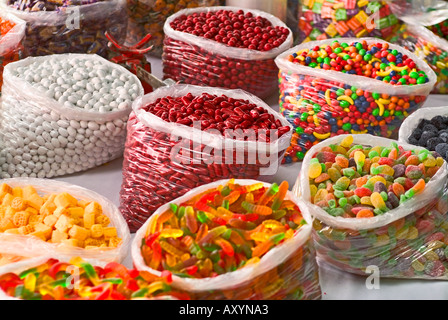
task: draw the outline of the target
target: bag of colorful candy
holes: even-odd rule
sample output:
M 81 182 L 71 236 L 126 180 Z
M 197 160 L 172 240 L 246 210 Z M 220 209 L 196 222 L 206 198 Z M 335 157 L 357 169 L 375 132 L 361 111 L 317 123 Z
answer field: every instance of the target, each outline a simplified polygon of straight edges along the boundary
M 2 178 L 19 177 L 28 177 L 47 178 L 80 172 L 103 164 L 122 156 L 126 137 L 126 122 L 131 111 L 132 102 L 138 97 L 143 95 L 143 88 L 138 78 L 128 70 L 97 55 L 83 54 L 63 54 L 38 57 L 31 57 L 12 63 L 5 67 L 2 101 L 2 108 L 0 112 L 0 140 L 3 145 L 0 155 L 1 173 Z
M 3 70 L 6 65 L 11 62 L 19 60 L 21 49 L 21 43 L 24 36 L 25 28 L 25 22 L 11 14 L 0 12 L 0 96 L 1 94 L 1 89 L 3 81 Z
M 107 46 L 108 40 L 104 35 L 106 31 L 112 34 L 118 42 L 123 43 L 126 37 L 127 19 L 125 13 L 126 0 L 72 0 L 56 1 L 46 0 L 40 1 L 34 0 L 30 1 L 20 0 L 0 0 L 0 6 L 2 11 L 16 16 L 26 22 L 25 36 L 23 40 L 24 57 L 69 53 L 82 53 L 97 54 L 108 59 L 110 53 Z
M 423 147 L 431 151 L 435 151 L 446 161 L 448 161 L 448 107 L 426 107 L 417 111 L 404 121 L 399 132 L 399 141 Z
M 318 260 L 332 266 L 356 274 L 365 275 L 376 268 L 380 277 L 435 279 L 448 280 L 446 271 L 448 267 L 448 206 L 447 163 L 437 154 L 420 147 L 384 138 L 360 134 L 362 135 L 345 135 L 331 138 L 313 147 L 305 157 L 296 190 L 305 203 L 303 209 L 314 218 L 313 234 Z
M 397 137 L 400 125 L 407 116 L 422 106 L 435 84 L 436 76 L 432 69 L 421 59 L 407 50 L 379 39 L 371 38 L 342 38 L 335 40 L 331 39 L 304 43 L 285 52 L 275 59 L 280 71 L 279 76 L 280 98 L 279 104 L 281 113 L 295 128 L 291 144 L 284 159 L 286 163 L 302 160 L 306 152 L 315 144 L 335 135 L 355 133 L 367 133 L 390 138 Z
M 288 189 L 288 182 L 268 184 L 256 180 L 240 179 L 231 179 L 218 181 L 193 189 L 183 196 L 161 206 L 137 232 L 132 244 L 132 257 L 135 268 L 159 276 L 168 270 L 173 274 L 173 288 L 187 292 L 193 300 L 274 300 L 278 299 L 297 300 L 321 299 L 321 292 L 315 254 L 310 235 L 312 227 L 312 220 L 301 212 L 301 204 Z
M 262 11 L 226 6 L 182 10 L 171 16 L 166 21 L 164 27 L 165 38 L 162 58 L 164 77 L 189 84 L 245 90 L 263 99 L 277 91 L 278 71 L 273 59 L 282 52 L 290 48 L 293 42 L 293 36 L 291 30 L 278 18 Z
M 164 34 L 163 31 L 163 26 L 167 18 L 173 14 L 183 9 L 187 8 L 206 7 L 219 5 L 224 1 L 214 0 L 195 0 L 191 1 L 183 0 L 153 0 L 149 1 L 137 0 L 127 0 L 127 5 L 128 25 L 126 42 L 131 45 L 137 42 L 144 37 L 148 33 L 152 35 L 151 45 L 153 45 L 153 49 L 149 54 L 160 57 L 162 54 Z
M 427 63 L 434 71 L 437 76 L 437 81 L 432 92 L 435 94 L 443 94 L 448 93 L 448 41 L 438 36 L 423 26 L 409 25 L 404 25 L 390 41 L 412 52 Z
M 302 11 L 299 26 L 300 31 L 299 42 L 304 42 L 343 37 L 375 37 L 385 39 L 390 38 L 399 27 L 401 23 L 391 11 L 387 1 L 351 0 L 317 1 L 313 0 L 302 0 Z
M 159 278 L 146 272 L 140 272 L 134 269 L 128 269 L 123 265 L 116 262 L 105 262 L 97 259 L 74 257 L 61 254 L 50 254 L 18 262 L 0 268 L 0 299 L 5 300 L 189 300 L 188 295 L 173 290 L 171 286 L 172 279 L 170 273 L 164 273 Z
M 129 229 L 118 209 L 111 201 L 93 191 L 74 185 L 63 182 L 45 179 L 24 178 L 3 179 L 0 188 L 0 253 L 23 257 L 33 257 L 56 253 L 96 259 L 108 262 L 112 261 L 120 262 L 126 257 L 130 236 Z
M 217 180 L 228 178 L 256 178 L 260 176 L 270 176 L 275 174 L 291 138 L 292 128 L 286 120 L 257 97 L 241 90 L 231 90 L 189 85 L 175 85 L 161 88 L 136 100 L 128 122 L 128 132 L 124 155 L 122 188 L 120 194 L 120 209 L 132 232 L 137 230 L 158 207 L 182 195 L 195 187 Z

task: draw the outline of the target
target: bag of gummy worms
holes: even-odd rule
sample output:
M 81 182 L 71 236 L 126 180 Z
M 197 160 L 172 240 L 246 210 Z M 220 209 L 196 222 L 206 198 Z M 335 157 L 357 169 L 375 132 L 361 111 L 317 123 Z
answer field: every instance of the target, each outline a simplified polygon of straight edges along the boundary
M 96 259 L 78 257 L 55 253 L 13 263 L 7 266 L 0 267 L 0 300 L 7 300 L 133 300 L 189 300 L 188 295 L 172 290 L 170 274 L 166 273 L 159 277 L 128 268 L 118 262 L 107 262 Z
M 448 93 L 448 41 L 445 39 L 435 34 L 423 26 L 411 25 L 405 24 L 390 41 L 412 52 L 426 62 L 433 70 L 437 76 L 437 81 L 431 93 L 436 94 L 444 94 Z
M 14 15 L 26 22 L 25 36 L 23 40 L 23 57 L 49 55 L 53 54 L 74 53 L 97 54 L 107 59 L 111 57 L 105 32 L 109 31 L 120 44 L 126 40 L 127 18 L 123 13 L 126 9 L 126 0 L 65 0 L 60 2 L 49 0 L 40 1 L 10 0 L 0 0 L 1 10 Z
M 123 180 L 120 195 L 120 209 L 132 231 L 136 231 L 158 207 L 196 187 L 217 180 L 228 178 L 256 178 L 260 176 L 271 176 L 275 174 L 290 140 L 292 129 L 288 122 L 259 98 L 241 90 L 231 90 L 189 85 L 174 85 L 161 88 L 136 100 L 128 122 L 123 167 Z
M 301 0 L 302 10 L 299 22 L 299 43 L 304 42 L 329 39 L 341 37 L 373 37 L 387 40 L 394 34 L 401 24 L 396 15 L 391 12 L 390 5 L 387 1 L 365 0 L 339 0 L 327 1 Z
M 162 59 L 164 77 L 187 84 L 245 90 L 263 99 L 269 97 L 277 90 L 278 74 L 278 69 L 274 62 L 274 57 L 293 46 L 293 34 L 286 24 L 276 17 L 268 13 L 259 10 L 243 9 L 237 7 L 225 6 L 181 10 L 167 19 L 164 25 L 165 38 Z M 229 31 L 240 34 L 239 38 L 223 36 L 227 31 L 214 27 L 214 33 L 199 34 L 195 35 L 191 27 L 185 27 L 194 22 L 187 20 L 194 16 L 199 18 L 202 23 L 206 23 L 207 16 L 212 16 L 215 21 L 209 22 L 219 26 L 220 19 L 233 31 Z M 250 25 L 254 25 L 248 33 L 254 38 L 255 44 L 250 43 L 250 37 L 242 35 L 241 28 L 249 23 L 243 24 L 245 19 L 251 19 Z M 254 31 L 257 27 L 258 34 Z M 209 27 L 204 26 L 203 30 Z M 242 41 L 243 37 L 248 38 Z M 263 48 L 260 43 L 264 43 Z
M 302 160 L 306 152 L 314 145 L 332 136 L 343 134 L 353 134 L 366 133 L 389 138 L 397 138 L 399 128 L 405 118 L 423 105 L 433 88 L 436 81 L 436 75 L 426 62 L 414 54 L 403 48 L 380 39 L 370 38 L 339 38 L 303 43 L 279 55 L 275 60 L 280 70 L 279 75 L 279 86 L 280 90 L 279 111 L 295 128 L 292 140 L 284 159 L 286 163 Z M 413 68 L 407 65 L 399 67 L 393 66 L 387 71 L 376 72 L 377 77 L 352 74 L 354 70 L 346 71 L 344 66 L 345 60 L 338 56 L 342 62 L 337 64 L 341 71 L 331 70 L 316 67 L 317 63 L 312 62 L 310 66 L 304 65 L 309 57 L 305 58 L 301 53 L 310 52 L 316 53 L 316 47 L 321 51 L 328 46 L 332 45 L 335 40 L 341 44 L 338 55 L 343 55 L 342 44 L 361 44 L 365 41 L 366 45 L 384 46 L 391 52 L 395 53 L 394 60 L 403 62 L 404 57 Z M 390 74 L 400 74 L 405 71 L 410 80 L 411 76 L 419 78 L 422 71 L 426 76 L 427 82 L 420 84 L 416 78 L 414 85 L 396 85 L 376 78 L 392 80 Z M 365 50 L 365 56 L 369 55 L 371 60 L 376 59 L 382 66 L 382 61 L 364 49 L 359 50 Z M 415 69 L 420 72 L 411 72 Z
M 107 262 L 122 262 L 126 256 L 131 237 L 128 226 L 117 207 L 108 199 L 97 193 L 85 188 L 68 183 L 49 179 L 23 178 L 13 178 L 9 179 L 2 179 L 0 233 L 0 254 L 11 257 L 10 262 L 56 253 L 84 258 L 96 259 Z M 67 201 L 66 209 L 62 210 L 57 208 L 63 201 Z M 21 203 L 22 208 L 27 207 L 24 211 L 18 211 Z M 91 228 L 87 223 L 97 226 Z M 11 190 L 7 190 L 8 186 Z
M 132 45 L 136 43 L 148 33 L 152 35 L 151 43 L 153 46 L 153 50 L 149 53 L 150 55 L 160 57 L 162 54 L 164 34 L 163 31 L 163 26 L 167 18 L 171 15 L 185 8 L 207 7 L 219 5 L 224 1 L 212 0 L 140 0 L 127 0 L 127 7 L 128 23 L 126 43 Z
M 25 33 L 25 22 L 11 14 L 3 12 L 0 12 L 0 97 L 1 95 L 1 89 L 3 82 L 3 69 L 8 63 L 13 62 L 19 60 L 21 53 L 21 43 Z
M 314 218 L 313 230 L 312 234 L 316 248 L 318 263 L 322 262 L 335 268 L 359 275 L 366 275 L 368 270 L 377 269 L 382 277 L 395 278 L 448 280 L 448 171 L 446 162 L 435 154 L 420 147 L 384 138 L 361 134 L 352 136 L 344 135 L 331 138 L 313 147 L 306 155 L 295 188 L 296 196 L 300 196 L 304 202 L 304 210 Z M 321 173 L 332 178 L 322 182 L 320 177 L 315 179 L 315 168 L 329 167 Z M 436 172 L 429 167 L 435 165 Z M 365 147 L 365 153 L 359 150 Z M 425 172 L 424 179 L 421 172 Z
M 159 276 L 168 270 L 172 270 L 174 288 L 188 293 L 192 300 L 309 300 L 322 298 L 315 253 L 310 236 L 312 225 L 310 217 L 300 211 L 302 204 L 288 189 L 281 191 L 283 185 L 277 186 L 279 192 L 272 195 L 271 191 L 276 190 L 272 184 L 246 179 L 231 179 L 217 181 L 194 189 L 158 209 L 137 232 L 132 244 L 132 258 L 135 268 Z M 256 219 L 244 220 L 244 215 L 248 218 L 255 215 L 238 210 L 235 206 L 245 207 L 244 201 L 224 200 L 230 203 L 229 210 L 238 212 L 232 215 L 242 217 L 231 219 L 221 216 L 227 223 L 215 223 L 218 213 L 222 207 L 215 208 L 214 203 L 219 195 L 207 202 L 207 206 L 213 206 L 216 210 L 208 209 L 205 213 L 210 220 L 205 221 L 199 216 L 202 211 L 197 211 L 197 237 L 191 232 L 196 232 L 189 219 L 192 217 L 190 209 L 197 206 L 202 199 L 215 193 L 216 188 L 222 192 L 231 185 L 229 197 L 242 188 L 248 192 L 237 196 L 250 202 L 248 195 L 254 196 L 254 203 L 260 203 L 260 198 L 269 193 L 267 205 L 274 207 L 278 194 L 282 192 L 282 203 L 289 203 L 278 207 L 289 212 L 282 216 L 273 213 Z M 163 234 L 171 226 L 165 226 L 163 221 L 176 223 L 181 228 L 182 236 Z M 179 251 L 186 257 L 179 268 L 168 261 L 170 253 L 175 260 Z M 267 228 L 273 228 L 270 239 L 266 241 L 260 238 L 253 244 L 251 239 L 257 239 L 256 234 L 270 233 Z M 168 260 L 156 264 L 159 258 L 157 244 L 164 250 L 161 254 Z M 186 246 L 180 245 L 190 243 L 187 238 L 198 241 Z M 153 241 L 155 233 L 159 240 Z M 290 226 L 286 232 L 285 223 Z M 261 186 L 261 192 L 255 195 Z M 148 251 L 148 244 L 153 250 Z M 185 214 L 180 213 L 185 209 Z M 248 238 L 249 234 L 255 235 Z M 269 247 L 264 246 L 269 242 Z

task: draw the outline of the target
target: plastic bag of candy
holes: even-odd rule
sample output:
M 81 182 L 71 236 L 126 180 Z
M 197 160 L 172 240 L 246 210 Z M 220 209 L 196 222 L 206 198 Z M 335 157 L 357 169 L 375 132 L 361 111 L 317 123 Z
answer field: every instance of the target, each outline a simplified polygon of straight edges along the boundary
M 10 64 L 5 68 L 2 101 L 2 108 L 0 112 L 0 139 L 3 147 L 0 153 L 1 173 L 2 178 L 19 177 L 28 177 L 47 178 L 80 172 L 103 164 L 122 156 L 126 137 L 126 124 L 133 101 L 144 93 L 141 83 L 137 77 L 125 68 L 96 55 L 84 54 L 64 54 L 38 57 L 30 57 Z
M 122 188 L 120 194 L 120 209 L 132 232 L 137 230 L 157 208 L 198 186 L 217 180 L 228 178 L 256 178 L 260 176 L 271 176 L 275 174 L 291 138 L 292 128 L 287 121 L 260 99 L 244 91 L 188 85 L 175 85 L 161 88 L 136 100 L 128 122 L 128 132 L 124 155 Z
M 21 43 L 24 36 L 25 28 L 25 22 L 11 14 L 0 12 L 0 96 L 1 94 L 1 89 L 3 81 L 3 70 L 6 65 L 11 62 L 19 60 L 19 57 L 21 53 Z
M 218 181 L 196 188 L 158 209 L 137 232 L 132 244 L 132 257 L 135 268 L 159 276 L 168 270 L 173 274 L 173 287 L 188 293 L 193 300 L 220 300 L 224 299 L 239 300 L 308 300 L 321 298 L 321 292 L 314 249 L 310 236 L 313 221 L 300 211 L 301 204 L 288 189 L 288 182 L 268 184 L 255 180 L 241 179 L 231 179 Z
M 126 9 L 126 0 L 65 0 L 61 1 L 41 0 L 26 1 L 22 0 L 0 0 L 0 6 L 2 11 L 15 15 L 26 22 L 25 36 L 23 40 L 24 52 L 24 57 L 33 56 L 42 56 L 54 54 L 73 53 L 97 54 L 109 59 L 108 39 L 103 35 L 108 30 L 121 44 L 125 41 L 127 25 L 127 17 L 123 13 Z
M 367 133 L 396 139 L 401 122 L 410 114 L 422 106 L 435 84 L 436 76 L 433 70 L 421 59 L 407 50 L 379 39 L 371 38 L 341 38 L 336 40 L 331 39 L 304 43 L 285 52 L 275 59 L 280 70 L 279 77 L 280 97 L 279 104 L 281 114 L 296 127 L 291 143 L 283 161 L 287 163 L 302 160 L 305 154 L 314 144 L 333 136 L 343 134 Z
M 427 148 L 428 150 L 437 152 L 441 157 L 448 161 L 448 107 L 426 107 L 417 111 L 404 121 L 399 132 L 399 141 Z
M 300 31 L 299 42 L 304 42 L 343 37 L 374 37 L 381 38 L 386 40 L 392 36 L 399 27 L 401 23 L 391 11 L 387 1 L 351 0 L 320 1 L 310 0 L 301 0 L 302 10 L 299 26 Z
M 140 272 L 134 269 L 128 269 L 124 265 L 114 262 L 106 262 L 94 259 L 84 259 L 58 254 L 52 254 L 11 264 L 0 269 L 0 299 L 5 300 L 190 300 L 186 294 L 172 290 L 171 283 L 171 275 L 167 272 L 160 277 L 156 277 L 146 272 Z
M 163 26 L 167 18 L 171 15 L 183 9 L 187 8 L 206 7 L 218 5 L 225 1 L 213 0 L 195 0 L 191 1 L 183 0 L 153 0 L 149 1 L 137 0 L 127 0 L 127 5 L 128 25 L 126 42 L 131 45 L 137 42 L 147 34 L 151 34 L 152 36 L 151 44 L 153 45 L 153 49 L 149 54 L 160 57 L 162 54 L 164 33 L 163 32 Z
M 380 277 L 405 278 L 440 279 L 448 280 L 446 271 L 448 267 L 447 244 L 448 232 L 447 163 L 437 154 L 420 147 L 370 135 L 344 135 L 329 139 L 313 147 L 305 157 L 296 190 L 305 202 L 303 210 L 315 218 L 313 232 L 318 260 L 342 270 L 361 275 L 365 275 L 376 269 Z
M 109 262 L 113 261 L 120 262 L 126 257 L 130 236 L 129 229 L 118 209 L 111 201 L 93 191 L 78 186 L 63 182 L 45 179 L 27 178 L 2 179 L 0 187 L 0 253 L 23 257 L 33 257 L 56 253 L 95 259 Z
M 387 0 L 393 13 L 401 20 L 409 24 L 414 25 L 431 26 L 442 22 L 448 18 L 448 3 L 443 0 L 429 0 L 431 1 L 423 0 Z
M 281 20 L 270 14 L 261 11 L 228 6 L 226 7 L 213 7 L 181 10 L 167 19 L 164 26 L 165 39 L 162 59 L 164 77 L 188 84 L 244 90 L 264 99 L 274 93 L 277 89 L 277 81 L 278 69 L 274 62 L 274 58 L 279 54 L 292 46 L 293 40 L 293 35 L 290 29 Z
M 435 94 L 444 94 L 448 93 L 448 41 L 438 36 L 423 26 L 408 25 L 404 25 L 390 41 L 412 52 L 423 60 L 433 69 L 437 76 L 437 81 L 432 92 Z

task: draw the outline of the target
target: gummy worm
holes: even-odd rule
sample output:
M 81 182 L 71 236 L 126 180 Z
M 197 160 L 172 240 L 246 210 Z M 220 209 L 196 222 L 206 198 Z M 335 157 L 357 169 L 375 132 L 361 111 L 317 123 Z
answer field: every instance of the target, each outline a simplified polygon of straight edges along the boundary
M 343 95 L 339 97 L 338 96 L 337 100 L 343 100 L 348 102 L 352 105 L 354 105 L 354 103 L 353 98 L 352 100 L 349 96 Z

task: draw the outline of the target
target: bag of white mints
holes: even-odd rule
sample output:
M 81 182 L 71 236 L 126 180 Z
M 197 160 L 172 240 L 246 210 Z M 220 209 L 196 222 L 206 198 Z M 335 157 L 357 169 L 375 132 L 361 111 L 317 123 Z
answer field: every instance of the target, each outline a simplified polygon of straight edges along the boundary
M 87 54 L 62 54 L 39 57 L 30 57 L 6 66 L 4 72 L 4 82 L 2 90 L 2 107 L 0 111 L 0 144 L 3 148 L 0 157 L 0 178 L 25 177 L 49 178 L 83 171 L 103 164 L 122 156 L 126 135 L 126 126 L 132 103 L 137 98 L 143 95 L 143 88 L 138 78 L 126 69 L 99 56 Z

